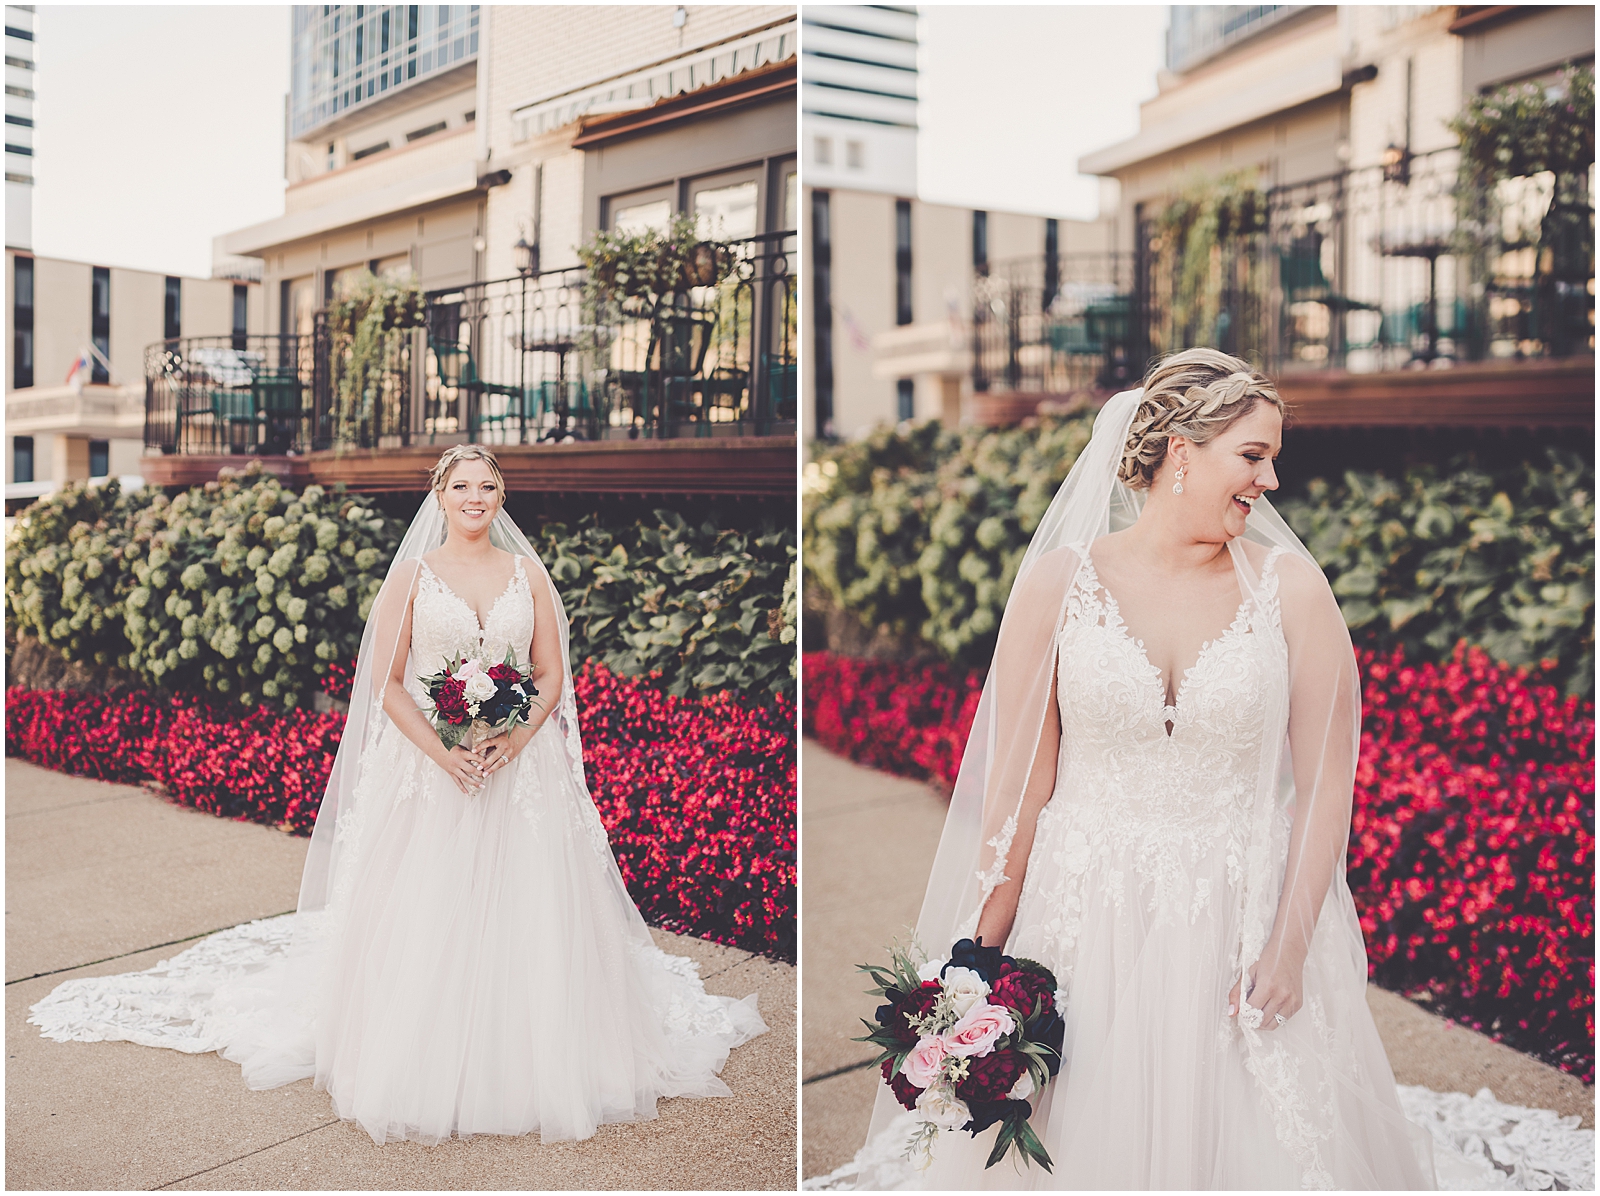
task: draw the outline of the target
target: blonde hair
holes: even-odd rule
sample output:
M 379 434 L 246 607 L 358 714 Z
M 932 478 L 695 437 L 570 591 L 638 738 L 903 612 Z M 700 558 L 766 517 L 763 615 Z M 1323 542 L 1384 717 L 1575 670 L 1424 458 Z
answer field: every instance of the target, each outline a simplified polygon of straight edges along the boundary
M 1198 445 L 1206 444 L 1264 401 L 1287 417 L 1288 411 L 1274 384 L 1243 361 L 1213 348 L 1196 347 L 1173 354 L 1154 364 L 1145 380 L 1143 397 L 1131 423 L 1118 478 L 1133 489 L 1148 489 L 1167 454 L 1170 436 L 1181 435 Z
M 494 455 L 485 446 L 474 444 L 461 444 L 446 449 L 432 469 L 430 475 L 431 489 L 441 495 L 455 467 L 465 461 L 480 461 L 487 465 L 500 491 L 502 506 L 505 499 L 506 487 Z

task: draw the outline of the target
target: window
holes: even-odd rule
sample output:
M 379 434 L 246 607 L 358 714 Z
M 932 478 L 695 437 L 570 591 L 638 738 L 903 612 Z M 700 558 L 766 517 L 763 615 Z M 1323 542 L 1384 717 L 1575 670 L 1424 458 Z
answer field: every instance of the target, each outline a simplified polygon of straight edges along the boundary
M 864 143 L 858 140 L 846 140 L 846 164 L 848 169 L 855 170 L 863 170 L 865 165 L 864 159 L 865 155 Z
M 249 291 L 248 285 L 235 284 L 232 289 L 232 348 L 237 351 L 244 351 L 247 346 Z
M 755 236 L 759 230 L 759 188 L 756 181 L 752 180 L 696 190 L 693 195 L 693 208 L 700 236 L 723 241 L 736 240 Z
M 914 419 L 915 415 L 915 387 L 914 380 L 909 378 L 898 379 L 897 386 L 897 420 L 902 422 Z
M 30 483 L 34 481 L 34 439 L 29 436 L 18 436 L 13 439 L 13 460 L 12 481 L 18 483 Z
M 1046 219 L 1045 234 L 1044 286 L 1042 298 L 1042 310 L 1048 311 L 1056 299 L 1060 284 L 1059 233 L 1059 223 L 1055 218 Z
M 814 157 L 817 164 L 823 166 L 832 166 L 832 138 L 825 136 L 816 136 L 814 140 Z
M 909 200 L 897 200 L 895 212 L 896 268 L 896 321 L 898 325 L 910 325 L 913 321 L 912 276 L 912 239 L 911 204 Z
M 447 127 L 447 122 L 441 120 L 429 125 L 406 134 L 407 143 L 413 142 L 443 130 Z
M 987 275 L 989 271 L 987 224 L 987 212 L 979 210 L 973 212 L 972 233 L 972 261 L 974 270 L 981 275 Z
M 19 389 L 30 387 L 34 384 L 33 340 L 34 310 L 34 262 L 32 258 L 19 256 L 14 259 L 13 306 L 14 343 L 13 354 L 13 387 Z
M 832 352 L 831 267 L 830 192 L 814 189 L 812 196 L 813 331 L 815 427 L 819 436 L 831 439 L 834 435 L 834 381 Z
M 389 149 L 390 145 L 389 141 L 385 140 L 384 141 L 354 152 L 351 156 L 352 160 L 357 161 Z
M 109 268 L 95 267 L 93 271 L 91 305 L 91 336 L 94 347 L 98 352 L 92 355 L 90 382 L 97 384 L 109 384 L 109 375 L 106 364 L 109 360 L 110 296 Z
M 89 440 L 89 477 L 94 478 L 109 477 L 109 443 L 105 440 Z
M 164 339 L 168 341 L 178 340 L 181 336 L 181 278 L 168 276 L 165 281 L 164 324 Z

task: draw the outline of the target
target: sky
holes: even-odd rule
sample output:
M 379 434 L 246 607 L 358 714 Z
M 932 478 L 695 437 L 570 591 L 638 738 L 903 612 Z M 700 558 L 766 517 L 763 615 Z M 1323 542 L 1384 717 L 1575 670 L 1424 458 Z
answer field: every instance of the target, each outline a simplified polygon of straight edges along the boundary
M 213 236 L 279 215 L 283 209 L 283 118 L 289 75 L 290 9 L 286 6 L 77 6 L 40 4 L 36 16 L 36 115 L 33 244 L 41 256 L 205 277 L 211 274 Z
M 39 6 L 37 20 L 37 114 L 34 249 L 45 256 L 200 276 L 210 275 L 213 236 L 282 214 L 283 102 L 289 75 L 289 9 L 285 6 Z M 1154 94 L 1167 13 L 1163 6 L 928 6 L 924 7 L 919 192 L 928 202 L 1090 219 L 1098 212 L 1098 183 L 1075 173 L 1078 156 L 1136 133 L 1138 102 Z
M 1099 181 L 1076 173 L 1076 161 L 1082 155 L 1132 136 L 1138 131 L 1138 103 L 1156 94 L 1156 73 L 1163 63 L 1166 6 L 926 6 L 922 7 L 918 166 L 920 199 L 958 206 L 1092 220 L 1098 213 Z

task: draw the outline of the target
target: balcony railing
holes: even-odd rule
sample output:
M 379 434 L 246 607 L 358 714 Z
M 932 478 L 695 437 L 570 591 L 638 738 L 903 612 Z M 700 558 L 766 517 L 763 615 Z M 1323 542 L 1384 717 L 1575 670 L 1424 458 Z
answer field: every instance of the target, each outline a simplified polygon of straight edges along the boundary
M 1592 177 L 1545 175 L 1503 180 L 1486 191 L 1466 184 L 1454 149 L 1266 191 L 1223 220 L 1212 242 L 1196 246 L 1150 211 L 1140 210 L 1135 255 L 1075 255 L 1004 263 L 974 281 L 974 388 L 1055 393 L 1120 386 L 1136 380 L 1152 357 L 1204 343 L 1260 362 L 1272 373 L 1335 368 L 1364 373 L 1499 359 L 1562 358 L 1594 354 L 1594 217 Z
M 186 340 L 151 345 L 146 362 L 146 447 L 170 453 L 285 453 L 349 447 L 378 448 L 466 440 L 500 445 L 585 440 L 794 434 L 796 423 L 797 305 L 795 235 L 787 231 L 730 243 L 733 271 L 722 283 L 651 301 L 630 299 L 608 309 L 590 300 L 583 270 L 552 271 L 428 293 L 421 327 L 392 329 L 365 343 L 331 328 L 322 312 L 307 335 Z

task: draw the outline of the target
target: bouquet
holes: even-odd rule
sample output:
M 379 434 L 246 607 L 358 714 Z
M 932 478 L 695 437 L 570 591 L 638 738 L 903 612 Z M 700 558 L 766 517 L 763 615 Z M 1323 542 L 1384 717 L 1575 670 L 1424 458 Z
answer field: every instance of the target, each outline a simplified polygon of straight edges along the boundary
M 876 1062 L 898 1103 L 921 1116 L 922 1126 L 910 1145 L 924 1167 L 932 1161 L 932 1146 L 941 1130 L 964 1130 L 975 1136 L 999 1122 L 1002 1127 L 985 1167 L 994 1167 L 1014 1145 L 1021 1157 L 1051 1171 L 1051 1159 L 1029 1124 L 1032 1104 L 1059 1070 L 1065 1025 L 1055 976 L 1040 964 L 1003 955 L 999 947 L 985 947 L 980 940 L 962 939 L 952 947 L 949 958 L 917 964 L 905 949 L 893 947 L 889 969 L 858 964 L 876 983 L 869 993 L 885 998 L 862 1040 L 883 1049 Z
M 432 675 L 419 678 L 426 691 L 431 712 L 429 718 L 447 751 L 452 749 L 471 733 L 473 746 L 497 734 L 509 732 L 526 719 L 538 693 L 532 682 L 532 667 L 519 667 L 509 649 L 503 662 L 484 668 L 474 658 L 460 657 L 450 661 L 446 668 Z

